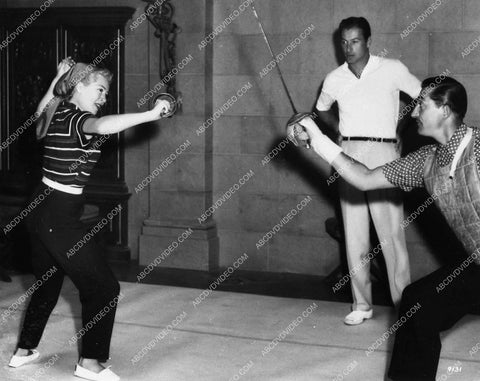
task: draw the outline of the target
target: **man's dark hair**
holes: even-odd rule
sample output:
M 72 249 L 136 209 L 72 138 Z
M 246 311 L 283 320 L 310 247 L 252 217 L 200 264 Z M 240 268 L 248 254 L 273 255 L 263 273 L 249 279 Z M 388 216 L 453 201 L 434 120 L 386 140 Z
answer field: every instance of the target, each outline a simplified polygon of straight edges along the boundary
M 453 78 L 444 76 L 427 77 L 422 83 L 422 95 L 427 91 L 431 91 L 428 95 L 435 103 L 437 106 L 448 105 L 454 114 L 462 121 L 467 111 L 467 94 L 463 85 Z
M 340 34 L 345 30 L 351 29 L 354 28 L 358 28 L 363 31 L 362 32 L 365 40 L 369 40 L 368 39 L 371 35 L 371 30 L 369 22 L 363 17 L 351 17 L 344 19 L 340 22 L 339 26 L 339 30 Z

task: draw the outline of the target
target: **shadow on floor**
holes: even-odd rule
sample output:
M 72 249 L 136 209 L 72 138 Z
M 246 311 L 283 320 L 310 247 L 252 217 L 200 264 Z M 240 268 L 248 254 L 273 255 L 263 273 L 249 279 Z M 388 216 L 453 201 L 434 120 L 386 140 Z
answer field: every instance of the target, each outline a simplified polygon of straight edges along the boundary
M 332 301 L 351 303 L 352 301 L 349 282 L 334 293 L 333 287 L 340 278 L 314 276 L 285 273 L 284 274 L 246 271 L 237 270 L 224 281 L 219 284 L 216 290 L 274 296 Z M 146 284 L 165 285 L 182 287 L 207 289 L 223 272 L 213 273 L 192 270 L 156 268 L 138 283 Z M 138 282 L 137 276 L 145 267 L 139 266 L 134 262 L 109 262 L 118 280 L 128 282 Z M 374 304 L 388 306 L 392 305 L 387 286 L 378 280 L 372 282 Z

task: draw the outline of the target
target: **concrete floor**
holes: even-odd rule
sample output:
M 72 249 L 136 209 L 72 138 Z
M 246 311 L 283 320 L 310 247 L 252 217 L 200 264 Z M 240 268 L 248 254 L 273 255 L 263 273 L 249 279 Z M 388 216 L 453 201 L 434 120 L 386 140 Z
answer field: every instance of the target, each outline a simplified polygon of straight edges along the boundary
M 365 353 L 368 347 L 387 330 L 396 319 L 391 308 L 382 306 L 375 307 L 375 318 L 357 327 L 347 327 L 341 322 L 349 308 L 349 304 L 315 300 L 287 298 L 215 291 L 194 307 L 193 302 L 201 293 L 200 289 L 121 282 L 123 299 L 119 303 L 111 349 L 113 370 L 125 380 L 151 381 L 282 380 L 340 380 L 383 381 L 393 339 L 388 340 L 369 356 Z M 15 346 L 25 303 L 5 321 L 0 320 L 1 337 L 0 346 L 0 380 L 80 380 L 72 375 L 77 356 L 77 345 L 69 345 L 69 340 L 80 328 L 80 306 L 77 293 L 70 281 L 66 279 L 61 298 L 52 315 L 39 348 L 41 356 L 36 362 L 18 369 L 8 368 L 7 363 Z M 437 380 L 480 380 L 480 352 L 470 355 L 469 351 L 480 341 L 480 318 L 468 315 L 452 330 L 443 335 L 443 347 Z M 0 313 L 4 313 L 33 283 L 32 276 L 15 276 L 12 283 L 0 283 Z M 455 366 L 458 371 L 453 373 L 447 369 Z M 179 325 L 171 324 L 176 318 Z

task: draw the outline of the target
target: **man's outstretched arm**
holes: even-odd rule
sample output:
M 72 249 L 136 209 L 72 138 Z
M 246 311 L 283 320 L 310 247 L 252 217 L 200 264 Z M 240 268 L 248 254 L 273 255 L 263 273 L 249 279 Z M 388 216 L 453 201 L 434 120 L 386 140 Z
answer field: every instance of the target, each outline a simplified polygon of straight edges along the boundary
M 359 162 L 342 152 L 334 159 L 334 160 L 331 164 L 338 172 L 344 180 L 358 188 L 360 190 L 364 191 L 387 188 L 394 188 L 395 186 L 388 181 L 385 176 L 383 170 L 383 165 L 374 169 L 370 169 L 363 164 Z M 312 143 L 312 147 L 314 147 L 313 142 Z
M 307 130 L 303 134 L 307 134 L 310 139 L 310 145 L 317 154 L 334 167 L 345 180 L 359 189 L 363 191 L 376 189 L 389 188 L 396 187 L 388 181 L 384 175 L 382 166 L 374 169 L 369 169 L 363 164 L 357 161 L 344 153 L 340 147 L 333 142 L 319 130 L 315 123 L 310 117 L 306 117 L 299 122 Z M 304 140 L 308 137 L 300 133 L 295 136 L 298 138 Z

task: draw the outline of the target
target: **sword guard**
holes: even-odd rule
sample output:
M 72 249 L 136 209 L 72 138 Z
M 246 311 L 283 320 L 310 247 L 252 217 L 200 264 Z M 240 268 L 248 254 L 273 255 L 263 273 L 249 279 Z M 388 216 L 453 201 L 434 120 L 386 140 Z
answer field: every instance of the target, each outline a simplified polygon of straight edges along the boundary
M 158 100 L 165 100 L 169 102 L 170 104 L 169 110 L 161 115 L 162 117 L 167 118 L 165 117 L 170 117 L 175 114 L 176 111 L 178 106 L 177 101 L 174 96 L 168 93 L 161 93 L 155 97 L 152 102 L 152 108 L 154 107 Z
M 308 117 L 313 117 L 312 113 L 304 112 L 300 112 L 295 114 L 288 120 L 287 124 L 287 128 L 292 127 L 293 127 L 294 136 L 298 136 L 301 132 L 306 132 L 303 126 L 301 126 L 299 122 L 305 118 Z M 308 149 L 310 149 L 310 139 L 305 140 L 299 138 L 301 145 Z M 300 127 L 300 130 L 298 130 L 298 127 Z M 296 145 L 295 141 L 294 144 Z
M 313 115 L 312 113 L 304 112 L 300 112 L 295 114 L 288 120 L 287 125 L 287 127 L 293 125 L 297 124 L 302 120 L 307 117 L 312 117 L 313 119 Z

